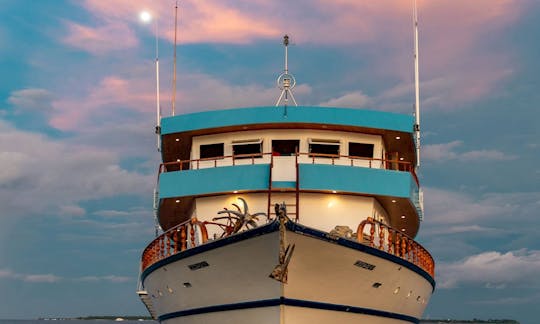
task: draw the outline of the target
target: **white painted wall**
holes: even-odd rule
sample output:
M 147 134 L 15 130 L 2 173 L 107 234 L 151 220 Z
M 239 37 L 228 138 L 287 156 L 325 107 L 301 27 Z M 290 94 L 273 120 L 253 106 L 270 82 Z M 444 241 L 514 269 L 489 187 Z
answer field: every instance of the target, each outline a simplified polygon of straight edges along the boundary
M 300 195 L 299 222 L 304 225 L 329 232 L 337 226 L 347 226 L 355 232 L 359 224 L 368 217 L 375 217 L 384 222 L 388 223 L 388 216 L 386 212 L 374 198 L 359 196 L 331 194 L 303 193 Z M 227 208 L 231 210 L 237 210 L 232 204 L 237 204 L 243 211 L 243 204 L 237 199 L 240 197 L 245 199 L 248 204 L 249 213 L 267 212 L 268 195 L 264 193 L 255 193 L 251 194 L 225 195 L 211 197 L 204 197 L 196 198 L 195 216 L 202 221 L 212 221 L 214 217 L 225 216 L 224 214 L 218 215 L 217 212 Z M 289 218 L 295 219 L 296 204 L 295 193 L 273 193 L 271 197 L 271 216 L 274 217 L 274 204 L 285 202 L 287 206 Z M 208 225 L 209 237 L 221 234 L 221 230 L 216 226 Z M 258 221 L 259 225 L 266 223 L 266 219 L 263 215 Z
M 381 136 L 366 134 L 347 132 L 316 130 L 296 130 L 292 129 L 282 130 L 270 130 L 249 131 L 225 133 L 210 135 L 198 136 L 193 138 L 192 145 L 191 160 L 199 159 L 200 155 L 200 145 L 222 143 L 224 143 L 224 156 L 232 156 L 232 142 L 242 140 L 255 140 L 262 139 L 263 153 L 270 153 L 272 148 L 271 143 L 272 140 L 300 140 L 300 152 L 305 153 L 309 152 L 309 139 L 313 139 L 336 140 L 340 141 L 340 155 L 349 155 L 348 148 L 348 143 L 353 142 L 370 144 L 374 144 L 374 158 L 381 159 L 384 155 L 384 144 Z M 345 165 L 351 165 L 364 167 L 383 168 L 382 162 L 378 161 L 370 162 L 366 160 L 342 158 L 338 159 L 320 158 L 311 158 L 305 155 L 300 157 L 299 163 L 311 163 Z M 250 164 L 269 163 L 271 157 L 267 155 L 262 158 L 252 160 L 248 159 L 236 160 L 235 165 Z M 230 157 L 225 159 L 217 160 L 217 166 L 222 166 L 231 165 L 234 163 Z M 215 161 L 205 161 L 198 164 L 198 168 L 215 167 Z M 192 166 L 197 169 L 197 164 Z

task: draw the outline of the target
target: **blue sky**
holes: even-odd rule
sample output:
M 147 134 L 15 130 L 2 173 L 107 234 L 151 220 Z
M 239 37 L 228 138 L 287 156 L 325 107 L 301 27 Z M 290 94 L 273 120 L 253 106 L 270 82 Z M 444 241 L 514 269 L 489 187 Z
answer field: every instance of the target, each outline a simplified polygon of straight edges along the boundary
M 158 161 L 154 136 L 154 25 L 143 25 L 137 15 L 144 8 L 158 17 L 161 75 L 161 104 L 166 114 L 170 111 L 174 1 L 126 0 L 37 1 L 3 0 L 0 23 L 0 287 L 5 297 L 0 304 L 0 318 L 102 314 L 145 314 L 144 308 L 135 294 L 139 253 L 153 237 L 152 192 Z M 423 152 L 420 178 L 424 186 L 426 213 L 418 239 L 436 258 L 438 288 L 425 314 L 433 318 L 513 318 L 525 323 L 537 323 L 536 306 L 540 304 L 540 214 L 540 130 L 540 81 L 539 2 L 532 0 L 419 0 Z M 412 113 L 413 98 L 411 1 L 391 0 L 374 1 L 344 0 L 322 1 L 208 0 L 203 1 L 181 1 L 179 34 L 177 111 L 186 112 L 233 107 L 273 104 L 280 93 L 273 84 L 283 67 L 281 39 L 284 33 L 291 34 L 290 69 L 299 81 L 294 96 L 301 105 L 329 105 Z

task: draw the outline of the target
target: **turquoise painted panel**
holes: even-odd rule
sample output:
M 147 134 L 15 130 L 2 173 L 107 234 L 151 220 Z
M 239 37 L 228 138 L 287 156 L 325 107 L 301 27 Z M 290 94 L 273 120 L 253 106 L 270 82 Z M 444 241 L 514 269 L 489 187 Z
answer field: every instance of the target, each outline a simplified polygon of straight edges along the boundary
M 299 181 L 301 189 L 312 190 L 331 190 L 389 196 L 408 198 L 412 197 L 411 184 L 414 180 L 410 173 L 404 172 L 381 169 L 375 169 L 356 167 L 313 164 L 300 164 L 299 169 Z
M 164 173 L 160 175 L 159 188 L 159 194 L 160 198 L 164 198 L 179 197 L 240 190 L 263 190 L 268 189 L 269 181 L 269 164 L 261 164 L 259 165 L 253 165 L 222 167 L 196 170 L 191 170 L 171 172 Z
M 292 189 L 296 188 L 296 182 L 294 181 L 273 181 L 272 183 L 272 187 L 275 188 Z
M 301 106 L 297 107 L 288 107 L 285 115 L 285 107 L 266 107 L 242 108 L 223 110 L 217 110 L 180 115 L 162 118 L 162 135 L 195 130 L 238 125 L 248 125 L 266 123 L 312 123 L 357 126 L 371 128 L 392 130 L 412 133 L 414 121 L 413 116 L 379 111 L 346 108 L 314 107 Z

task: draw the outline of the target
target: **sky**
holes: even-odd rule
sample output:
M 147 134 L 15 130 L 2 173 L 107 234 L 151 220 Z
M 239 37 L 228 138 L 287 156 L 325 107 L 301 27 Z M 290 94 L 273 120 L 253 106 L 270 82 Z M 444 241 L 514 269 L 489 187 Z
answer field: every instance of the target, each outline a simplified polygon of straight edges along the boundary
M 152 194 L 159 159 L 155 142 L 155 42 L 157 34 L 161 77 L 161 105 L 166 116 L 171 112 L 174 22 L 174 0 L 1 0 L 0 21 L 0 222 L 0 318 L 33 318 L 43 316 L 79 316 L 101 314 L 147 314 L 136 294 L 140 252 L 153 239 Z M 420 63 L 422 154 L 420 180 L 424 188 L 425 214 L 417 240 L 431 252 L 436 261 L 437 289 L 424 315 L 428 318 L 511 318 L 526 323 L 538 323 L 537 307 L 540 303 L 540 90 L 539 0 L 418 0 L 420 27 Z M 177 58 L 177 113 L 246 106 L 273 105 L 280 94 L 274 82 L 283 69 L 282 35 L 290 34 L 289 68 L 299 82 L 293 92 L 299 104 L 363 108 L 412 114 L 414 100 L 413 77 L 412 0 L 206 0 L 180 1 Z M 146 25 L 138 19 L 140 11 L 147 10 L 157 19 Z

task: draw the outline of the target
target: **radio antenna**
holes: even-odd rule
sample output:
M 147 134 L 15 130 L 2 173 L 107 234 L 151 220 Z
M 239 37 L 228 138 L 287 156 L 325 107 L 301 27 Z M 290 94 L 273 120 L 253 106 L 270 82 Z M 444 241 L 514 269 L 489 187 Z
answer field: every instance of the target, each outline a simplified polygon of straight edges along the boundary
M 178 1 L 176 1 L 175 10 L 175 17 L 174 38 L 174 57 L 173 62 L 174 60 L 173 67 L 173 85 L 172 104 L 172 116 L 176 115 L 175 114 L 176 93 L 177 69 L 177 29 L 178 5 Z
M 275 105 L 277 107 L 283 101 L 286 108 L 288 104 L 289 95 L 292 100 L 295 106 L 298 106 L 294 97 L 292 91 L 296 84 L 296 80 L 292 74 L 289 74 L 288 67 L 288 54 L 289 36 L 285 35 L 283 39 L 283 43 L 285 48 L 285 65 L 284 72 L 277 79 L 277 87 L 281 90 L 281 94 L 277 101 Z
M 416 168 L 418 169 L 420 166 L 420 104 L 419 81 L 419 63 L 418 28 L 418 21 L 417 4 L 416 0 L 414 0 L 413 14 L 414 34 L 414 70 L 415 92 L 415 122 L 414 127 L 416 150 Z

